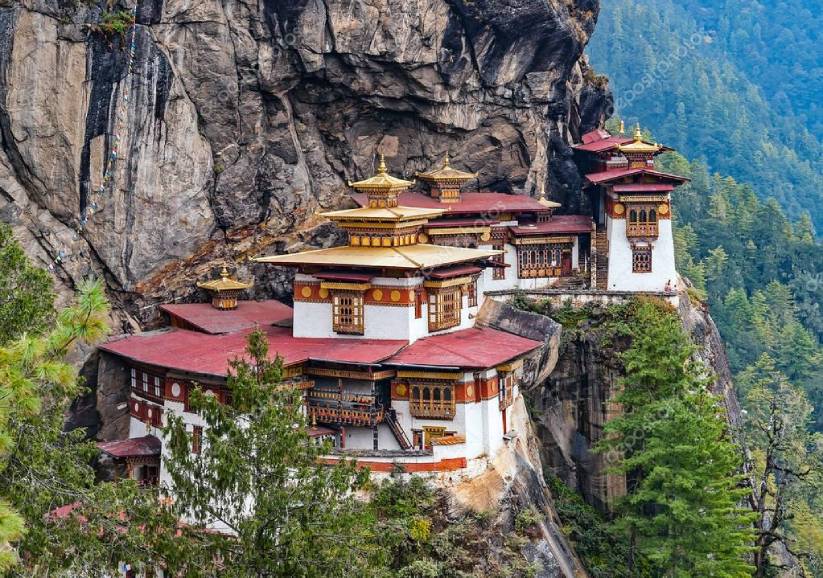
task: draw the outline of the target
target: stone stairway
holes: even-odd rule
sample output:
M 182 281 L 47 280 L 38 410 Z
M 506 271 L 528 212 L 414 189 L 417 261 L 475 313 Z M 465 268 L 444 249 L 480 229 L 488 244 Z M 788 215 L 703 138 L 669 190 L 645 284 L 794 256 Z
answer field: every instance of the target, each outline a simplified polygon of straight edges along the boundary
M 608 290 L 608 265 L 609 245 L 605 229 L 598 229 L 595 234 L 595 246 L 597 255 L 596 270 L 596 289 L 603 290 Z

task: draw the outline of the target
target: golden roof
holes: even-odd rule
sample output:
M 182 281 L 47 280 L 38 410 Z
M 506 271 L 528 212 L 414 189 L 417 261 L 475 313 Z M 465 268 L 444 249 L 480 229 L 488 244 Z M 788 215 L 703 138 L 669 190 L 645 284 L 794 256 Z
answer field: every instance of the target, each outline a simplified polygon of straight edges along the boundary
M 355 182 L 349 182 L 348 185 L 359 191 L 365 192 L 374 191 L 401 191 L 409 188 L 415 183 L 412 181 L 408 181 L 391 176 L 388 172 L 383 153 L 380 153 L 380 162 L 377 168 L 377 172 L 374 176 L 367 179 Z
M 386 268 L 416 270 L 488 258 L 501 254 L 503 251 L 475 249 L 425 244 L 418 244 L 400 247 L 363 247 L 341 246 L 297 253 L 256 258 L 253 261 L 283 266 L 317 265 L 351 267 Z
M 417 173 L 417 177 L 428 182 L 449 181 L 457 181 L 459 182 L 471 180 L 477 177 L 477 173 L 469 173 L 455 169 L 450 166 L 450 161 L 448 153 L 444 159 L 442 167 L 434 170 L 422 173 Z
M 393 221 L 397 222 L 401 221 L 433 218 L 441 215 L 446 210 L 442 209 L 432 209 L 398 206 L 394 207 L 387 207 L 375 208 L 365 207 L 327 212 L 321 213 L 322 216 L 335 221 Z
M 620 145 L 618 148 L 620 152 L 624 153 L 645 154 L 656 153 L 663 149 L 661 145 L 644 142 L 639 124 L 638 122 L 633 136 L 634 140 L 633 142 L 625 145 Z
M 224 266 L 221 271 L 219 279 L 212 280 L 205 282 L 198 282 L 197 286 L 204 289 L 215 292 L 242 290 L 248 289 L 253 286 L 253 283 L 244 283 L 231 278 L 227 268 Z

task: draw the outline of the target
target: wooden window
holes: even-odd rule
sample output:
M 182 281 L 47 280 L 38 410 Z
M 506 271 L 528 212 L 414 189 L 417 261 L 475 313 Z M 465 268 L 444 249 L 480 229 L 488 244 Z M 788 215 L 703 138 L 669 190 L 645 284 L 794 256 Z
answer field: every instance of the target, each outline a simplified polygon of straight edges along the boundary
M 131 367 L 130 372 L 130 384 L 132 389 L 136 389 L 137 387 L 136 369 Z
M 636 246 L 632 248 L 632 270 L 636 273 L 646 273 L 652 271 L 652 250 L 650 246 Z
M 191 443 L 191 447 L 192 453 L 196 454 L 200 454 L 202 449 L 202 436 L 203 430 L 201 426 L 193 426 Z
M 468 307 L 474 307 L 478 305 L 477 288 L 477 279 L 475 276 L 467 286 Z
M 506 271 L 504 267 L 494 267 L 493 269 L 492 278 L 495 280 L 500 280 L 505 279 L 505 273 Z M 494 250 L 505 251 L 505 244 L 501 241 L 497 241 L 492 244 L 492 249 Z M 495 263 L 505 264 L 505 255 L 504 253 L 497 255 L 492 257 L 492 261 L 497 262 Z
M 499 376 L 498 382 L 499 384 L 499 407 L 501 411 L 512 405 L 513 399 L 514 375 L 510 371 Z
M 416 320 L 422 318 L 423 312 L 423 305 L 425 298 L 425 291 L 421 288 L 415 289 L 415 301 L 414 305 L 415 309 L 414 311 Z
M 445 382 L 417 382 L 410 385 L 410 412 L 413 417 L 443 419 L 454 419 L 455 412 L 454 384 Z
M 564 250 L 571 251 L 571 244 L 547 243 L 546 244 L 524 245 L 518 246 L 518 277 L 527 278 L 561 276 L 562 256 Z
M 452 327 L 459 325 L 461 316 L 462 304 L 462 292 L 460 286 L 444 288 L 429 292 L 429 331 L 436 331 Z
M 657 212 L 653 206 L 633 206 L 628 213 L 628 219 L 626 231 L 627 237 L 656 237 L 658 233 Z
M 363 293 L 354 291 L 340 291 L 334 293 L 332 298 L 333 312 L 333 330 L 337 333 L 362 335 L 364 331 Z
M 163 377 L 141 370 L 130 368 L 130 383 L 132 392 L 141 397 L 158 401 L 162 401 L 164 397 L 164 381 Z

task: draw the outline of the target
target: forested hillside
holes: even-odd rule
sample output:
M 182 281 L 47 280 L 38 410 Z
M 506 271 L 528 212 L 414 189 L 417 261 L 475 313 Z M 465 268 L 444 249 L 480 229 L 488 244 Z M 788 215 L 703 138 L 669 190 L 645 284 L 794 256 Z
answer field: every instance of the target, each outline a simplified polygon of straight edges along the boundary
M 608 76 L 615 94 L 616 112 L 630 122 L 640 121 L 660 139 L 689 157 L 707 163 L 709 169 L 750 184 L 760 198 L 775 197 L 793 219 L 808 210 L 817 231 L 823 226 L 820 184 L 823 173 L 823 153 L 818 103 L 821 82 L 819 41 L 821 1 L 747 2 L 696 0 L 679 1 L 615 0 L 603 4 L 598 26 L 588 49 L 595 70 Z

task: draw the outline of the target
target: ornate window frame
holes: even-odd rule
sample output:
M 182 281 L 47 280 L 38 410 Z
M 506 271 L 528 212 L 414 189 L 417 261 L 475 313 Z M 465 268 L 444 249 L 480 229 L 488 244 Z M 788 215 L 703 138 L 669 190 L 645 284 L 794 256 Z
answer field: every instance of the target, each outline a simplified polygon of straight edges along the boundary
M 365 330 L 364 323 L 364 309 L 365 305 L 364 292 L 356 290 L 335 290 L 331 292 L 332 314 L 332 328 L 335 333 L 357 335 L 363 335 Z

